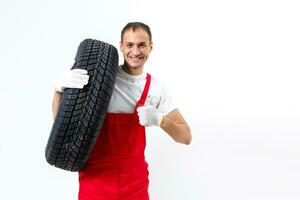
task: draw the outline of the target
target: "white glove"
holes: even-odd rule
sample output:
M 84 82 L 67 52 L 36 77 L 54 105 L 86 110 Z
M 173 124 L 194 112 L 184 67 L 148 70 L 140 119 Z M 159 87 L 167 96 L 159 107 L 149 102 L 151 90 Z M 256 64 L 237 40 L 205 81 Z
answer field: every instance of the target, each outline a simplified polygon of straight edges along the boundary
M 142 106 L 137 108 L 137 110 L 139 118 L 139 123 L 142 125 L 147 127 L 152 126 L 161 126 L 161 125 L 163 118 L 163 114 L 159 112 L 156 108 L 150 105 L 146 106 Z
M 55 91 L 60 92 L 58 93 L 63 93 L 64 89 L 69 88 L 76 88 L 81 89 L 88 83 L 89 75 L 87 75 L 87 70 L 79 69 L 74 69 L 72 70 L 66 70 L 62 72 L 55 82 Z

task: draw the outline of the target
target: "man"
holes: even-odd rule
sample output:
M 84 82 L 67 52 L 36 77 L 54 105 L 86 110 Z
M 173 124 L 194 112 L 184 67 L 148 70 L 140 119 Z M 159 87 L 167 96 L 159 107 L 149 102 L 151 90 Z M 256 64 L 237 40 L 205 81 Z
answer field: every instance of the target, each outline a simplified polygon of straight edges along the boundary
M 124 64 L 119 67 L 113 92 L 108 108 L 108 112 L 96 143 L 92 151 L 86 166 L 83 170 L 79 172 L 79 200 L 98 200 L 103 199 L 112 200 L 116 199 L 141 200 L 145 200 L 149 199 L 148 190 L 148 166 L 144 156 L 144 152 L 146 143 L 145 136 L 145 127 L 155 126 L 159 126 L 177 142 L 185 144 L 189 144 L 192 138 L 189 127 L 180 112 L 174 104 L 168 92 L 162 84 L 148 74 L 144 72 L 144 65 L 148 58 L 153 47 L 152 38 L 150 29 L 146 24 L 138 22 L 133 22 L 127 24 L 123 29 L 121 34 L 120 49 L 124 58 Z M 56 90 L 53 101 L 53 115 L 56 116 L 62 93 L 64 88 L 81 88 L 88 83 L 88 78 L 87 71 L 83 70 L 66 70 L 63 74 L 56 82 L 55 86 Z

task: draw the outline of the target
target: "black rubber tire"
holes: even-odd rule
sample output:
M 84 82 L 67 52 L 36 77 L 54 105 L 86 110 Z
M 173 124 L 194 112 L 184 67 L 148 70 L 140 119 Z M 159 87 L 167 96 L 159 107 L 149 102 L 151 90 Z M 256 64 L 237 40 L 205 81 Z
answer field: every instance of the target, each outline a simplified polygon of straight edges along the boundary
M 99 41 L 90 39 L 86 39 L 80 43 L 77 52 L 73 69 L 84 69 L 88 71 L 89 79 L 89 83 L 82 89 L 65 89 L 61 101 L 58 112 L 49 137 L 45 152 L 45 156 L 48 163 L 62 169 L 70 171 L 78 171 L 83 168 L 95 143 L 103 123 L 107 110 L 108 105 L 113 91 L 118 65 L 118 53 L 116 48 L 109 44 Z

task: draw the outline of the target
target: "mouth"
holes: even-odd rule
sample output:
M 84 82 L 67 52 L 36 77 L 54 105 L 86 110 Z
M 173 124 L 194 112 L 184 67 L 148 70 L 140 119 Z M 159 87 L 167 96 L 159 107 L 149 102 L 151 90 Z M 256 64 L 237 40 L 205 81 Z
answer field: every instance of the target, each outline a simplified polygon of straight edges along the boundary
M 139 57 L 129 56 L 129 60 L 135 63 L 136 62 L 140 62 L 143 58 L 144 57 Z

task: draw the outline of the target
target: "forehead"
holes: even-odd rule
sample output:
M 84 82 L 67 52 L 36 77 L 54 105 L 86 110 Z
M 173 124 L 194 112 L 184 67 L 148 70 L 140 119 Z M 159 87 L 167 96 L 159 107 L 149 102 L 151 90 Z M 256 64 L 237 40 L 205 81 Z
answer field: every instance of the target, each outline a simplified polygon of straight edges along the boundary
M 126 42 L 136 43 L 140 43 L 142 42 L 149 43 L 150 41 L 148 33 L 143 29 L 142 28 L 138 28 L 133 31 L 132 27 L 131 29 L 129 29 L 124 33 L 123 38 L 123 42 L 128 43 Z

